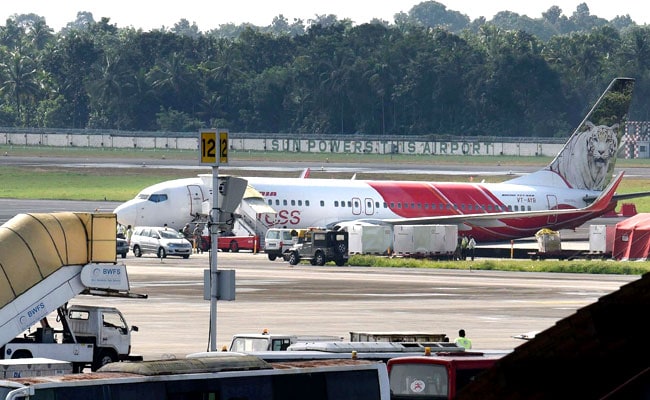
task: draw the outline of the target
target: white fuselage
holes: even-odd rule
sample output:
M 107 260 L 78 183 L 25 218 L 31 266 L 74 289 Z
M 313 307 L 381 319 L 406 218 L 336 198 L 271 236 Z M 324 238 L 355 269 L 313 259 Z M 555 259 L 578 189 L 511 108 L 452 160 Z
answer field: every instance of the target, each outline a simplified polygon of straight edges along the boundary
M 575 209 L 587 206 L 583 198 L 593 192 L 564 188 L 504 183 L 461 183 L 406 181 L 374 181 L 298 178 L 266 178 L 248 177 L 248 183 L 263 195 L 264 201 L 277 212 L 273 221 L 266 214 L 264 224 L 268 226 L 292 228 L 320 227 L 343 222 L 363 219 L 372 221 L 508 212 L 525 212 L 555 209 Z M 116 208 L 119 222 L 126 225 L 149 225 L 160 226 L 164 224 L 179 229 L 199 212 L 202 202 L 211 200 L 211 189 L 209 183 L 198 177 L 164 182 L 145 189 L 134 199 Z M 529 236 L 541 228 L 574 222 L 549 216 L 538 220 L 523 222 L 515 226 L 495 220 L 467 226 L 458 226 L 462 230 L 470 230 L 479 240 L 495 240 L 506 238 Z

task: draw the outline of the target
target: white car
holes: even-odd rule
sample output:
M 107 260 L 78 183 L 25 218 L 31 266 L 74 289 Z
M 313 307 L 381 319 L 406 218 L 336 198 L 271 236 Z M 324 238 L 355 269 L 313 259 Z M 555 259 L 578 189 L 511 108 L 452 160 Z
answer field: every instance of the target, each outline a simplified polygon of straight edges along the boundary
M 284 252 L 290 248 L 293 244 L 293 238 L 291 234 L 292 229 L 280 228 L 269 228 L 266 233 L 264 243 L 264 252 L 266 253 L 269 260 L 274 261 L 277 257 L 282 258 Z
M 131 248 L 135 257 L 140 257 L 146 253 L 156 254 L 160 258 L 164 258 L 168 256 L 180 256 L 187 259 L 192 252 L 192 244 L 179 232 L 174 229 L 167 227 L 136 227 L 131 238 Z

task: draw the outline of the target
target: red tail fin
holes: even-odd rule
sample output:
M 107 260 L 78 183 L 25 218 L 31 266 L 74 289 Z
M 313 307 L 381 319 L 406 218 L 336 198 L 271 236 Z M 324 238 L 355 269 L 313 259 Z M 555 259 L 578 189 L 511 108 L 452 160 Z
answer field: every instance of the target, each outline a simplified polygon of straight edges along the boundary
M 588 210 L 597 212 L 606 210 L 610 205 L 613 197 L 618 186 L 623 178 L 624 172 L 621 172 L 603 191 L 594 202 L 587 207 Z

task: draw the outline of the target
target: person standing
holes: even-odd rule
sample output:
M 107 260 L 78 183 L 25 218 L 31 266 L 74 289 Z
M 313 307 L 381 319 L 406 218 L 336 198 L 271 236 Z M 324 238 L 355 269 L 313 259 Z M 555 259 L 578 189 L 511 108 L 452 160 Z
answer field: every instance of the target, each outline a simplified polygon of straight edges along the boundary
M 126 229 L 125 236 L 128 245 L 130 246 L 131 242 L 131 238 L 133 233 L 133 230 L 131 225 L 128 225 Z
M 123 224 L 117 223 L 117 230 L 116 234 L 117 238 L 121 238 L 124 239 L 125 237 L 125 228 Z
M 472 347 L 472 342 L 468 337 L 467 339 L 465 331 L 464 329 L 460 329 L 458 333 L 458 337 L 454 340 L 454 343 L 462 347 L 467 350 L 471 349 Z
M 183 227 L 182 232 L 183 236 L 188 240 L 192 239 L 192 233 L 190 229 L 190 224 L 188 223 Z
M 475 250 L 476 242 L 472 235 L 470 236 L 467 247 L 472 261 L 474 261 L 475 254 Z
M 461 241 L 461 258 L 462 260 L 466 260 L 467 256 L 467 251 L 468 241 L 469 243 L 467 236 L 463 235 Z
M 196 224 L 196 225 L 193 231 L 193 241 L 194 253 L 203 253 L 202 248 L 202 231 L 201 224 Z

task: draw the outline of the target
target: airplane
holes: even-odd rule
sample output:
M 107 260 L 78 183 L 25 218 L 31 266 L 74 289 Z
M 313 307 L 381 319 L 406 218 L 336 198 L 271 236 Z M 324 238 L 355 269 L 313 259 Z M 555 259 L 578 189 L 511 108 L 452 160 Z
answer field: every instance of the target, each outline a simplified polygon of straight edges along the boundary
M 272 208 L 273 212 L 257 214 L 261 226 L 286 228 L 331 227 L 343 228 L 347 225 L 362 222 L 393 225 L 440 224 L 456 224 L 460 233 L 474 237 L 477 241 L 490 242 L 531 237 L 542 228 L 555 230 L 575 228 L 614 209 L 620 200 L 648 195 L 649 192 L 619 195 L 615 194 L 624 172 L 613 179 L 614 168 L 634 87 L 634 78 L 615 78 L 610 84 L 553 160 L 540 170 L 499 183 L 398 181 L 326 179 L 312 179 L 307 172 L 298 178 L 243 177 L 248 182 L 247 199 Z M 196 218 L 200 203 L 211 199 L 211 175 L 168 181 L 143 189 L 135 198 L 117 207 L 115 211 L 119 223 L 135 225 L 158 225 L 166 223 L 173 227 L 180 227 Z

